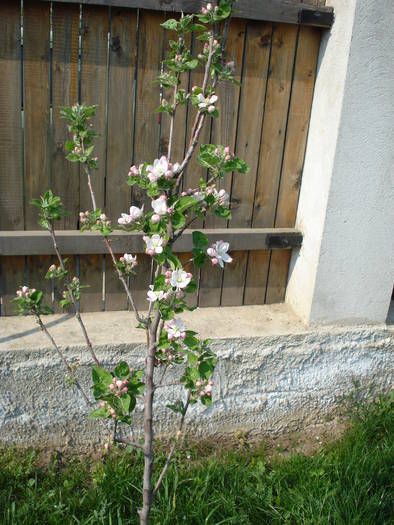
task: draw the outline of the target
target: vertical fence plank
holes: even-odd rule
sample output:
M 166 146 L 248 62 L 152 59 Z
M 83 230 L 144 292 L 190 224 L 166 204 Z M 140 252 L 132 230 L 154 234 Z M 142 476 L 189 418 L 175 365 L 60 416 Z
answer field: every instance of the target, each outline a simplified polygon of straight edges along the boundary
M 44 304 L 52 307 L 52 286 L 50 280 L 45 279 L 45 276 L 52 262 L 52 257 L 49 255 L 39 255 L 35 256 L 27 256 L 27 280 L 29 288 L 35 288 L 41 290 L 44 295 Z
M 79 166 L 66 160 L 64 145 L 69 136 L 66 123 L 60 116 L 60 107 L 74 105 L 78 100 L 78 66 L 79 32 L 79 6 L 53 3 L 53 34 L 52 77 L 53 135 L 53 156 L 52 163 L 53 173 L 52 177 L 54 193 L 60 196 L 65 207 L 69 213 L 65 218 L 57 222 L 57 228 L 66 229 L 76 229 L 78 224 L 79 200 Z
M 85 289 L 82 289 L 80 303 L 81 312 L 101 311 L 103 307 L 102 297 L 103 299 L 103 255 L 80 255 L 80 281 L 82 285 L 88 285 L 89 287 Z
M 184 157 L 186 134 L 187 110 L 187 106 L 178 106 L 176 110 L 174 125 L 172 149 L 171 160 L 173 163 L 177 162 L 181 163 Z M 161 113 L 160 135 L 159 154 L 167 156 L 170 130 L 170 115 L 167 113 Z M 168 43 L 170 39 L 176 39 L 174 32 L 164 30 L 163 54 L 164 58 L 168 58 L 169 47 Z M 181 81 L 179 88 L 188 91 L 190 78 L 190 72 L 181 75 Z M 171 89 L 164 92 L 164 97 L 172 104 L 173 94 Z M 190 33 L 185 36 L 185 46 L 190 48 L 191 38 Z
M 25 276 L 25 256 L 11 257 L 4 257 L 6 256 L 0 258 L 0 278 L 1 288 L 0 292 L 2 300 L 1 311 L 1 315 L 14 315 L 15 304 L 11 301 L 16 297 L 16 290 L 21 286 L 28 285 Z
M 266 103 L 257 177 L 253 216 L 253 227 L 268 227 L 273 225 L 278 188 L 279 184 L 289 102 L 291 88 L 298 27 L 284 24 L 274 26 L 270 66 L 270 72 L 267 86 Z M 269 265 L 269 251 L 251 251 L 249 255 L 244 300 L 245 304 L 262 304 L 267 282 L 267 276 Z
M 100 135 L 95 141 L 96 146 L 94 152 L 98 159 L 98 169 L 92 171 L 92 175 L 97 207 L 104 209 L 106 146 L 106 99 L 107 65 L 108 29 L 108 8 L 95 6 L 84 6 L 82 13 L 82 37 L 81 82 L 81 101 L 89 105 L 97 105 L 96 115 L 92 122 L 94 127 Z M 80 205 L 82 210 L 88 210 L 92 208 L 86 177 L 81 172 L 80 191 Z
M 287 130 L 284 157 L 274 227 L 294 227 L 297 207 L 310 115 L 316 71 L 318 53 L 320 42 L 320 31 L 314 28 L 306 27 L 301 27 L 299 37 Z M 288 270 L 291 252 L 281 251 L 272 251 L 268 280 L 266 302 L 270 304 L 283 301 L 285 297 Z
M 240 87 L 228 82 L 223 82 L 218 84 L 216 91 L 218 98 L 219 117 L 212 120 L 211 142 L 215 144 L 218 143 L 229 146 L 234 150 L 236 141 L 238 108 Z M 199 304 L 202 306 L 220 306 L 221 294 L 223 276 L 223 272 L 217 268 L 207 264 L 201 269 Z M 233 20 L 228 33 L 227 50 L 227 61 L 233 60 L 237 65 L 237 80 L 240 80 L 240 76 L 242 65 L 243 51 L 245 35 L 245 21 L 235 19 Z M 214 215 L 209 215 L 206 220 L 204 226 L 208 228 L 223 227 L 225 223 L 224 220 Z M 223 188 L 230 193 L 231 189 L 231 177 L 228 176 L 218 184 Z M 239 304 L 242 304 L 242 291 L 241 296 Z
M 49 188 L 50 178 L 50 110 L 49 65 L 49 40 L 50 18 L 50 4 L 28 0 L 24 1 L 24 44 L 23 67 L 24 119 L 24 172 L 26 229 L 37 229 L 37 210 L 30 205 L 30 200 L 37 197 Z
M 244 159 L 250 167 L 248 175 L 234 175 L 232 181 L 231 202 L 232 214 L 231 227 L 250 227 L 252 218 L 258 160 L 263 119 L 270 51 L 271 47 L 272 24 L 264 24 L 253 22 L 248 22 L 241 91 L 236 145 L 235 149 L 238 156 Z M 233 262 L 226 267 L 223 278 L 222 305 L 230 306 L 242 304 L 243 298 L 248 252 L 244 251 L 232 253 Z
M 135 130 L 134 161 L 137 165 L 142 162 L 152 163 L 159 153 L 159 135 L 160 131 L 158 114 L 154 112 L 159 104 L 159 88 L 152 83 L 160 73 L 160 67 L 162 56 L 162 47 L 163 31 L 159 26 L 164 20 L 164 14 L 162 13 L 140 10 L 138 46 L 137 92 L 135 114 Z M 132 203 L 140 207 L 143 203 L 147 212 L 150 208 L 150 200 L 145 197 L 142 191 L 134 186 L 132 192 Z
M 132 157 L 134 85 L 136 62 L 136 44 L 137 12 L 134 10 L 118 8 L 111 8 L 111 17 L 109 55 L 108 106 L 108 128 L 106 194 L 106 212 L 115 227 L 121 213 L 128 211 L 130 204 L 130 189 L 127 185 L 126 180 Z M 124 310 L 127 305 L 125 292 L 114 270 L 111 258 L 107 254 L 106 264 L 105 310 Z
M 98 158 L 98 169 L 92 171 L 92 176 L 97 206 L 103 209 L 105 202 L 106 141 L 107 64 L 109 13 L 109 8 L 105 7 L 83 5 L 82 14 L 82 47 L 81 70 L 81 101 L 89 105 L 98 105 L 93 125 L 100 135 L 96 140 L 95 154 Z M 103 281 L 103 255 L 98 255 L 80 256 L 80 266 L 81 282 L 90 286 L 81 293 L 81 311 L 100 311 L 102 307 Z M 91 200 L 85 175 L 81 171 L 80 186 L 80 206 L 82 210 L 88 210 L 92 208 Z
M 106 212 L 115 224 L 121 213 L 126 211 L 130 205 L 130 191 L 126 183 L 127 175 L 131 162 L 132 149 L 134 82 L 136 59 L 136 35 L 137 15 L 135 10 L 112 8 L 111 15 L 109 58 L 108 130 L 107 163 Z
M 16 2 L 6 0 L 1 5 L 0 30 L 0 157 L 0 230 L 19 230 L 24 228 L 23 181 L 23 174 L 22 157 L 23 151 L 21 117 L 21 79 L 20 4 Z

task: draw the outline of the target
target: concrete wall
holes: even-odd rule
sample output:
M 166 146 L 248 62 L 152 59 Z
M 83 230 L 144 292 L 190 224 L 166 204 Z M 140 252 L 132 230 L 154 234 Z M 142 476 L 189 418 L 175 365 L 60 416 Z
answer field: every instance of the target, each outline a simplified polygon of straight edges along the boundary
M 394 2 L 390 0 L 328 0 L 327 4 L 335 7 L 335 22 L 331 32 L 327 32 L 322 39 L 298 212 L 297 225 L 304 233 L 303 247 L 293 255 L 286 299 L 304 320 L 311 323 L 335 323 L 384 322 L 389 307 L 394 278 L 394 103 L 394 55 L 392 43 L 392 29 L 394 25 Z
M 390 390 L 393 381 L 394 331 L 384 326 L 306 329 L 284 304 L 270 307 L 241 307 L 217 309 L 208 308 L 185 317 L 188 326 L 214 339 L 213 347 L 219 358 L 214 380 L 213 405 L 208 410 L 199 405 L 192 408 L 187 418 L 187 433 L 193 437 L 213 437 L 217 439 L 232 439 L 236 430 L 247 431 L 250 438 L 272 437 L 318 425 L 330 419 L 342 404 L 344 398 L 354 390 L 354 381 L 359 382 L 361 390 L 377 392 Z M 0 320 L 0 442 L 84 450 L 96 448 L 107 436 L 98 422 L 87 421 L 87 409 L 76 390 L 65 388 L 65 372 L 59 358 L 48 345 L 45 336 L 34 328 L 32 319 L 6 318 Z M 104 366 L 111 368 L 123 358 L 136 368 L 142 367 L 144 362 L 143 331 L 134 329 L 132 316 L 126 312 L 108 313 L 84 315 L 90 335 Z M 80 338 L 76 320 L 55 315 L 46 321 L 57 341 L 67 342 L 63 347 L 68 359 L 81 362 L 78 374 L 87 389 L 90 384 L 90 360 Z M 156 435 L 170 435 L 174 428 L 174 414 L 165 408 L 168 401 L 177 399 L 182 391 L 177 386 L 157 390 L 155 420 Z M 180 369 L 175 367 L 168 377 L 168 383 L 180 376 Z M 141 421 L 141 402 L 135 420 L 137 436 Z

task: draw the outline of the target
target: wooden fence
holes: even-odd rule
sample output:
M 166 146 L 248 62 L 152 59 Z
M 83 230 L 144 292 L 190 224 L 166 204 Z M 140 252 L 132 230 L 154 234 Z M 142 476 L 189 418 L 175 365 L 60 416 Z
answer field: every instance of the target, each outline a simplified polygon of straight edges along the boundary
M 101 163 L 94 175 L 97 203 L 114 221 L 131 205 L 143 203 L 141 194 L 124 184 L 130 164 L 153 159 L 166 151 L 169 128 L 166 114 L 160 120 L 154 111 L 159 101 L 159 90 L 151 84 L 159 72 L 169 36 L 159 25 L 170 13 L 161 10 L 162 2 L 95 1 L 99 4 L 122 4 L 136 7 L 80 4 L 72 1 L 56 2 L 24 0 L 22 11 L 18 1 L 2 0 L 0 7 L 0 270 L 1 315 L 12 315 L 11 299 L 19 285 L 26 284 L 44 289 L 50 303 L 59 293 L 54 282 L 45 281 L 43 276 L 54 258 L 49 239 L 43 234 L 30 231 L 38 229 L 36 212 L 28 202 L 50 188 L 61 197 L 70 214 L 61 222 L 63 249 L 68 251 L 70 270 L 90 285 L 81 298 L 81 311 L 114 310 L 127 308 L 126 300 L 107 255 L 100 249 L 95 235 L 78 237 L 78 212 L 90 208 L 86 181 L 77 166 L 64 159 L 65 124 L 59 117 L 59 107 L 80 101 L 99 105 L 94 126 L 101 132 L 95 148 Z M 256 16 L 257 2 L 243 1 L 229 31 L 227 58 L 235 61 L 241 88 L 227 83 L 218 87 L 220 117 L 207 126 L 201 140 L 229 144 L 251 167 L 249 175 L 228 177 L 223 186 L 230 193 L 233 217 L 229 224 L 211 217 L 197 227 L 212 229 L 221 228 L 217 235 L 227 235 L 232 241 L 234 262 L 223 272 L 207 267 L 201 271 L 198 291 L 193 300 L 201 306 L 256 304 L 280 302 L 284 299 L 291 248 L 299 244 L 301 236 L 294 228 L 320 40 L 320 27 L 332 24 L 332 12 L 327 8 L 277 1 L 263 2 Z M 193 109 L 181 108 L 177 114 L 173 159 L 182 159 L 193 118 Z M 138 278 L 131 283 L 139 307 L 146 305 L 146 286 L 150 270 L 149 258 L 140 254 Z M 186 172 L 185 187 L 194 187 L 206 173 L 194 160 Z M 115 245 L 119 254 L 129 246 L 140 252 L 138 242 L 126 236 Z M 202 82 L 202 72 L 194 70 L 184 82 L 185 89 Z M 184 261 L 188 258 L 188 243 L 178 247 Z M 192 7 L 198 2 L 178 2 L 174 4 Z M 271 8 L 282 4 L 292 12 Z M 196 39 L 192 44 L 196 53 L 200 44 Z M 144 4 L 159 10 L 140 9 Z

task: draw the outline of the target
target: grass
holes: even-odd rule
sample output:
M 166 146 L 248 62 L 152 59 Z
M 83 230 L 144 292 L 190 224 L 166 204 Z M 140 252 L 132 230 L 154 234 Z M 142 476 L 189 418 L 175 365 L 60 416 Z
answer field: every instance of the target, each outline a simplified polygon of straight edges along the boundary
M 293 455 L 287 458 L 268 459 L 260 450 L 215 453 L 202 458 L 197 450 L 178 452 L 177 466 L 172 468 L 164 482 L 152 514 L 152 524 L 157 525 L 185 524 L 189 525 L 216 524 L 251 525 L 274 524 L 347 524 L 380 525 L 394 522 L 392 485 L 394 456 L 393 415 L 392 399 L 380 399 L 357 410 L 351 427 L 340 440 L 324 447 L 313 456 Z M 140 454 L 115 452 L 101 460 L 70 460 L 63 464 L 56 458 L 47 466 L 40 466 L 39 452 L 20 452 L 9 450 L 0 452 L 0 524 L 85 524 L 127 525 L 138 523 L 135 516 L 140 500 L 140 486 L 142 463 Z

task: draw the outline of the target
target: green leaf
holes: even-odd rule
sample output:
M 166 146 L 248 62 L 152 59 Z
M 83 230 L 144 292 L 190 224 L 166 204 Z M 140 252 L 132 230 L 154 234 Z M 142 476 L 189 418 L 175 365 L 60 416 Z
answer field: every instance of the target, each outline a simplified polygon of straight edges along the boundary
M 177 31 L 178 25 L 178 21 L 174 19 L 170 19 L 168 20 L 167 20 L 163 23 L 159 25 L 165 29 L 170 30 Z
M 191 196 L 184 196 L 179 199 L 175 206 L 176 210 L 180 213 L 193 206 L 197 204 L 198 202 L 195 197 Z
M 200 398 L 202 404 L 208 407 L 210 407 L 212 405 L 212 401 L 211 397 L 205 396 Z
M 98 408 L 91 411 L 88 417 L 89 419 L 98 418 L 106 418 L 109 416 L 109 412 L 107 408 Z
M 181 400 L 177 400 L 174 404 L 170 404 L 166 405 L 169 409 L 176 413 L 181 413 L 179 414 L 185 415 L 186 411 L 185 405 L 184 404 Z
M 113 378 L 112 374 L 104 369 L 98 366 L 94 366 L 92 369 L 92 379 L 94 383 L 100 383 L 100 382 L 108 386 L 112 382 Z
M 171 217 L 171 221 L 175 230 L 183 228 L 186 222 L 185 218 L 183 214 L 178 212 L 179 211 L 175 211 L 172 215 Z
M 114 372 L 118 378 L 122 379 L 126 379 L 129 375 L 130 371 L 128 364 L 124 361 L 122 361 L 115 367 Z
M 208 239 L 206 235 L 199 231 L 194 231 L 192 235 L 193 243 L 194 247 L 199 250 L 204 250 L 208 245 Z

